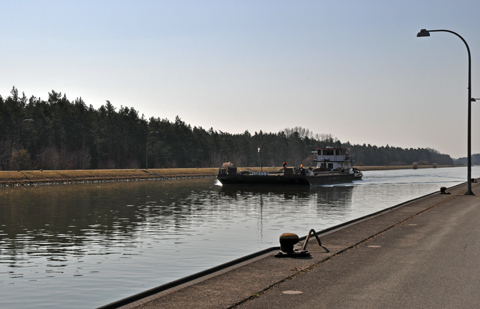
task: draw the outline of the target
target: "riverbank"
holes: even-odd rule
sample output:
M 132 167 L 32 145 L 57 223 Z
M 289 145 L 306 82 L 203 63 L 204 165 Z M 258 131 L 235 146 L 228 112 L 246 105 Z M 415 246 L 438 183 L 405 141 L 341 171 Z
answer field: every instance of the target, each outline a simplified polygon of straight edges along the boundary
M 89 182 L 100 181 L 117 181 L 135 179 L 167 179 L 184 178 L 213 177 L 217 175 L 218 168 L 167 168 L 163 169 L 115 169 L 93 170 L 47 170 L 43 171 L 39 170 L 17 171 L 0 171 L 0 184 L 9 186 L 12 185 L 23 185 L 47 183 Z M 411 169 L 413 166 L 361 166 L 357 167 L 360 171 L 403 169 Z M 263 167 L 262 170 L 266 172 L 272 172 L 277 171 L 282 167 Z M 248 168 L 239 168 L 239 170 L 259 171 L 261 167 L 250 167 Z M 417 168 L 433 168 L 433 165 L 421 165 Z M 437 166 L 438 168 L 449 167 L 456 167 L 455 166 Z
M 5 185 L 23 185 L 43 183 L 87 182 L 102 181 L 115 181 L 141 179 L 167 179 L 178 178 L 201 177 L 212 177 L 216 175 L 218 168 L 173 168 L 169 169 L 116 169 L 94 170 L 55 170 L 41 171 L 37 170 L 23 171 L 0 171 L 0 184 Z

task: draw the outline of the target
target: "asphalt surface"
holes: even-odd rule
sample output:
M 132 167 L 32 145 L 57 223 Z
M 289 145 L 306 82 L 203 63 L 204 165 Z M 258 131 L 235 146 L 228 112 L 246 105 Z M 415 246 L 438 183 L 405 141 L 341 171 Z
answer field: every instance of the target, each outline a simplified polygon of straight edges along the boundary
M 313 236 L 306 249 L 312 254 L 310 258 L 274 258 L 275 251 L 212 274 L 136 301 L 120 308 L 407 308 L 480 308 L 480 188 L 477 183 L 472 183 L 472 190 L 476 195 L 465 196 L 466 184 L 447 189 L 449 195 L 437 193 L 399 206 L 384 212 L 327 232 L 319 233 L 322 244 L 329 252 L 319 245 Z M 301 249 L 303 241 L 296 246 Z M 307 234 L 311 227 L 306 227 Z

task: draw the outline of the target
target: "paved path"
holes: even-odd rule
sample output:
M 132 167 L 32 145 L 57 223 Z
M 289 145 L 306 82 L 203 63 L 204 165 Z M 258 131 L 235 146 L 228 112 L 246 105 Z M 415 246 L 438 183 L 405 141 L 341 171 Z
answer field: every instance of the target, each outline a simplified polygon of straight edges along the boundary
M 312 238 L 307 248 L 313 256 L 308 259 L 274 258 L 273 252 L 204 278 L 151 296 L 123 307 L 126 308 L 358 308 L 480 308 L 480 186 L 476 182 L 473 186 L 474 196 L 465 196 L 466 184 L 449 189 L 450 195 L 435 194 L 406 204 L 383 213 L 321 235 L 322 244 L 331 251 L 327 254 Z

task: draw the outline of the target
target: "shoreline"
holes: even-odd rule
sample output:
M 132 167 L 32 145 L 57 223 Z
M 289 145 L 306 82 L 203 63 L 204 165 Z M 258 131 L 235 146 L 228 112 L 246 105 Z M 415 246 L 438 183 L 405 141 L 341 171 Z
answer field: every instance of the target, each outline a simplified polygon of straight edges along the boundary
M 44 171 L 40 170 L 12 171 L 0 171 L 0 185 L 5 186 L 19 186 L 37 184 L 90 182 L 105 181 L 149 180 L 188 178 L 193 178 L 216 177 L 219 168 L 167 168 L 157 169 L 113 169 L 91 170 L 48 170 Z M 362 171 L 384 170 L 407 169 L 414 169 L 410 164 L 403 166 L 355 166 Z M 261 167 L 239 167 L 238 170 L 260 171 Z M 262 170 L 266 172 L 274 172 L 282 167 L 263 167 Z M 419 165 L 417 169 L 428 168 L 434 168 L 434 165 Z M 449 165 L 447 166 L 437 166 L 437 168 L 458 167 L 462 165 Z

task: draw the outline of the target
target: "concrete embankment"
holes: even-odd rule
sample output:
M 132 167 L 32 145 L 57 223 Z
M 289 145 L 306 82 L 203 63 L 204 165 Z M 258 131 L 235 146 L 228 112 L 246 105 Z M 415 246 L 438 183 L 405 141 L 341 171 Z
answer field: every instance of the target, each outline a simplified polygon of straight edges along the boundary
M 162 169 L 118 169 L 84 170 L 42 170 L 0 171 L 0 185 L 8 186 L 13 185 L 26 185 L 48 183 L 92 182 L 99 181 L 113 181 L 134 180 L 157 179 L 187 178 L 210 177 L 216 177 L 219 168 L 164 168 Z M 411 166 L 363 166 L 358 168 L 363 171 L 376 170 L 405 169 L 411 169 Z M 262 170 L 268 172 L 278 171 L 281 167 L 263 167 Z M 259 171 L 261 167 L 240 167 L 239 170 Z M 425 165 L 418 168 L 432 168 L 432 165 Z M 448 166 L 438 166 L 441 167 L 450 167 Z
M 449 194 L 434 193 L 369 216 L 319 233 L 322 244 L 328 251 L 319 245 L 313 236 L 307 246 L 311 258 L 275 258 L 276 249 L 228 267 L 220 268 L 179 285 L 164 286 L 122 301 L 105 306 L 107 308 L 259 308 L 395 308 L 404 307 L 421 308 L 448 307 L 463 308 L 480 306 L 480 298 L 476 297 L 480 286 L 480 267 L 480 247 L 477 242 L 480 237 L 480 188 L 475 182 L 472 187 L 477 196 L 465 195 L 466 183 L 448 189 Z M 305 226 L 306 233 L 313 227 Z

